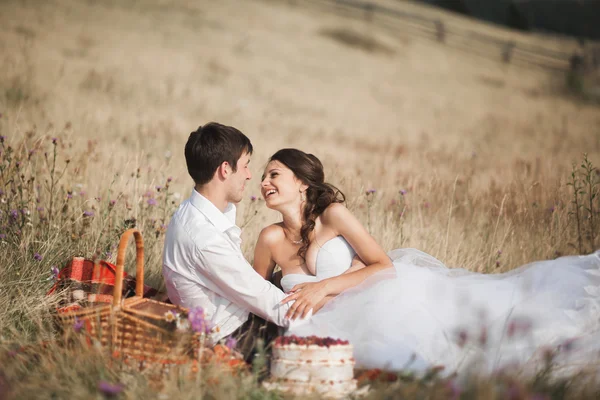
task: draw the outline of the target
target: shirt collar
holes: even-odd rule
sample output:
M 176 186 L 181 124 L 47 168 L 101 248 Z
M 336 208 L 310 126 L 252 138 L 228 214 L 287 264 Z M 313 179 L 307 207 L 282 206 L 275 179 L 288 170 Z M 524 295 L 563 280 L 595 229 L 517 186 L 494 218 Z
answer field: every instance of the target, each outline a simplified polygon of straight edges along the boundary
M 229 203 L 223 213 L 209 200 L 194 189 L 193 190 L 190 199 L 192 205 L 202 212 L 213 225 L 223 233 L 233 227 L 236 227 L 235 223 L 236 217 L 236 207 L 233 203 Z

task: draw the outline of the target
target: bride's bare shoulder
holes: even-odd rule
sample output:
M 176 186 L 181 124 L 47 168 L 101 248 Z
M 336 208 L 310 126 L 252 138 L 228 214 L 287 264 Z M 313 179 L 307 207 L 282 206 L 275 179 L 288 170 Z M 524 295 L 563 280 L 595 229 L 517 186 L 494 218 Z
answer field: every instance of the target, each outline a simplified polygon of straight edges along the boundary
M 338 219 L 347 217 L 352 213 L 341 203 L 332 203 L 325 209 L 321 215 L 321 219 L 322 223 L 327 224 L 333 222 Z
M 258 241 L 264 243 L 268 245 L 272 245 L 280 243 L 285 237 L 283 229 L 281 223 L 276 223 L 263 228 L 259 235 Z

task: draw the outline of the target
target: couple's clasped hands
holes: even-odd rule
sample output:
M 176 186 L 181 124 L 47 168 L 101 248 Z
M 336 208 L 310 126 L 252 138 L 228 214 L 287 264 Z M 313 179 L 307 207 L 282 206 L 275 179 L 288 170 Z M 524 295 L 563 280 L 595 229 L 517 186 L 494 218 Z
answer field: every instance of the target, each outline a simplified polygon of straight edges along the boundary
M 292 320 L 296 320 L 299 317 L 303 319 L 308 315 L 311 309 L 313 314 L 319 310 L 330 300 L 334 297 L 329 290 L 328 279 L 322 280 L 324 281 L 303 283 L 295 285 L 290 291 L 288 296 L 281 301 L 281 305 L 294 301 L 287 313 L 285 317 Z

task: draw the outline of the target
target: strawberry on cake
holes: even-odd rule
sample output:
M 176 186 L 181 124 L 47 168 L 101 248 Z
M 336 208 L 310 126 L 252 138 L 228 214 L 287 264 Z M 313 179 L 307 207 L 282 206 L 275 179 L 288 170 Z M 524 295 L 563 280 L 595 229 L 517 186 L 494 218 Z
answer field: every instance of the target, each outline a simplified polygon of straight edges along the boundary
M 330 397 L 342 397 L 357 389 L 353 368 L 355 363 L 353 356 L 353 348 L 348 341 L 330 338 L 321 338 L 316 336 L 302 337 L 293 336 L 280 336 L 275 340 L 272 352 L 271 369 L 271 380 L 265 384 L 269 388 L 297 394 L 303 394 L 318 393 Z

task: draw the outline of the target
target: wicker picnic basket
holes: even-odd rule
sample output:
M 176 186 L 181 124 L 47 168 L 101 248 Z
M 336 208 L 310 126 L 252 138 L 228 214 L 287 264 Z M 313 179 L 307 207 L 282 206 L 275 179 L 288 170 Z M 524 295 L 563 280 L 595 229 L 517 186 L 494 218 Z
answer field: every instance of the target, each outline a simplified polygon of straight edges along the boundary
M 67 310 L 57 314 L 66 333 L 84 328 L 88 333 L 90 342 L 95 339 L 114 356 L 146 362 L 166 364 L 182 364 L 198 359 L 202 348 L 202 340 L 189 329 L 178 330 L 174 320 L 175 315 L 182 318 L 187 318 L 188 310 L 182 307 L 150 299 L 143 298 L 144 280 L 144 247 L 141 233 L 135 229 L 129 229 L 121 236 L 117 256 L 115 281 L 112 304 L 88 307 L 77 310 Z M 131 235 L 135 236 L 136 252 L 136 296 L 122 300 L 122 293 L 125 255 Z

